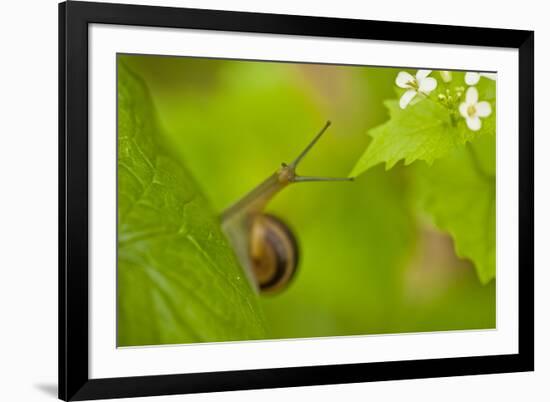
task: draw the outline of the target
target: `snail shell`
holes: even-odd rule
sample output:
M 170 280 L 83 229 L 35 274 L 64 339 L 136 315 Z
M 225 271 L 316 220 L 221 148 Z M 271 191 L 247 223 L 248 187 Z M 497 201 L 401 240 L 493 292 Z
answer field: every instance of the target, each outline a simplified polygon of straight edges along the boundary
M 249 255 L 253 272 L 256 282 L 259 287 L 261 292 L 276 292 L 284 289 L 295 275 L 298 263 L 298 258 L 299 254 L 297 241 L 293 233 L 285 223 L 275 216 L 268 214 L 258 214 L 254 218 L 251 224 L 250 246 Z

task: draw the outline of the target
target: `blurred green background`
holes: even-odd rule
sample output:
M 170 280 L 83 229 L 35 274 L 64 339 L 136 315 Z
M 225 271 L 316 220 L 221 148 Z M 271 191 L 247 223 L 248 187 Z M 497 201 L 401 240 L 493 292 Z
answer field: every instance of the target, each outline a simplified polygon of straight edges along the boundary
M 301 183 L 288 187 L 270 203 L 267 210 L 279 216 L 293 228 L 299 242 L 301 259 L 297 275 L 288 289 L 277 295 L 261 296 L 270 338 L 285 338 L 487 328 L 495 327 L 495 280 L 482 286 L 471 263 L 455 257 L 451 237 L 438 231 L 426 218 L 417 212 L 411 199 L 412 175 L 401 164 L 387 172 L 381 164 L 351 183 Z M 300 166 L 299 173 L 306 175 L 346 176 L 368 144 L 367 130 L 384 122 L 388 117 L 382 101 L 395 97 L 394 80 L 399 70 L 390 68 L 299 64 L 156 56 L 120 55 L 118 59 L 144 79 L 151 92 L 161 123 L 167 134 L 163 140 L 176 157 L 187 166 L 217 212 L 221 212 L 275 171 L 282 162 L 291 162 L 329 118 L 333 125 Z

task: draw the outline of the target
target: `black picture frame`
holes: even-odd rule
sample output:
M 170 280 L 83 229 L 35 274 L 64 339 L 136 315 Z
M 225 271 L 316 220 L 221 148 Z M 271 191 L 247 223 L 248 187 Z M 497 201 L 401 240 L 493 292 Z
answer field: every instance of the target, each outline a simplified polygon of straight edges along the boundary
M 373 21 L 302 16 L 265 14 L 135 5 L 127 5 L 71 1 L 59 4 L 59 398 L 65 400 L 81 400 L 282 387 L 465 375 L 529 371 L 534 369 L 534 32 L 516 30 Z M 93 23 L 295 35 L 516 48 L 519 52 L 519 222 L 519 341 L 518 354 L 319 366 L 97 379 L 89 379 L 88 306 L 88 258 L 88 25 Z

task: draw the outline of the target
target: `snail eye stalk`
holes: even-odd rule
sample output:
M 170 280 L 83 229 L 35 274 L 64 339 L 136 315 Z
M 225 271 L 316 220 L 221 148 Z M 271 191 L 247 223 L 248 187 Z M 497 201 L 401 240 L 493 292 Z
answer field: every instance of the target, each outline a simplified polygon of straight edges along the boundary
M 352 177 L 326 177 L 304 176 L 296 176 L 293 181 L 296 182 L 318 182 L 327 181 L 331 182 L 338 181 L 352 181 L 355 179 Z
M 320 138 L 328 128 L 331 124 L 331 122 L 327 121 L 325 125 L 320 131 L 314 138 L 300 154 L 289 166 L 295 169 L 300 162 L 307 154 Z
M 288 165 L 282 164 L 283 167 L 288 167 L 293 170 L 295 170 L 297 166 L 301 161 L 309 152 L 321 137 L 326 131 L 331 124 L 328 120 L 320 131 L 306 147 L 293 162 Z M 300 176 L 296 174 L 292 180 L 292 182 L 302 182 L 341 181 L 353 181 L 355 178 L 337 178 L 327 177 L 305 176 Z

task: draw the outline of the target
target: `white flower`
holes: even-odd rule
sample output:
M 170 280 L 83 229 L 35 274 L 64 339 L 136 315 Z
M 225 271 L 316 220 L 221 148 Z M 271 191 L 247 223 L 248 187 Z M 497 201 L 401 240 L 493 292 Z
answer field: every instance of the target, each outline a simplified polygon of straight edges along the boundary
M 447 83 L 451 81 L 452 79 L 452 73 L 449 71 L 441 70 L 440 73 L 442 80 Z
M 481 76 L 494 80 L 496 80 L 496 76 L 497 77 L 495 73 L 483 73 L 471 72 L 467 72 L 465 75 L 465 81 L 467 85 L 471 86 L 476 85 L 479 81 Z
M 427 95 L 437 87 L 437 81 L 433 78 L 428 76 L 431 72 L 431 70 L 418 70 L 415 77 L 406 72 L 402 71 L 397 75 L 395 82 L 397 86 L 408 90 L 401 96 L 399 104 L 402 109 L 405 109 L 406 107 L 418 93 L 421 93 Z
M 460 114 L 465 118 L 467 126 L 473 131 L 478 131 L 481 127 L 481 121 L 480 117 L 488 117 L 492 112 L 490 103 L 484 101 L 478 102 L 478 90 L 474 87 L 469 87 L 466 93 L 465 102 L 460 104 L 459 109 Z

